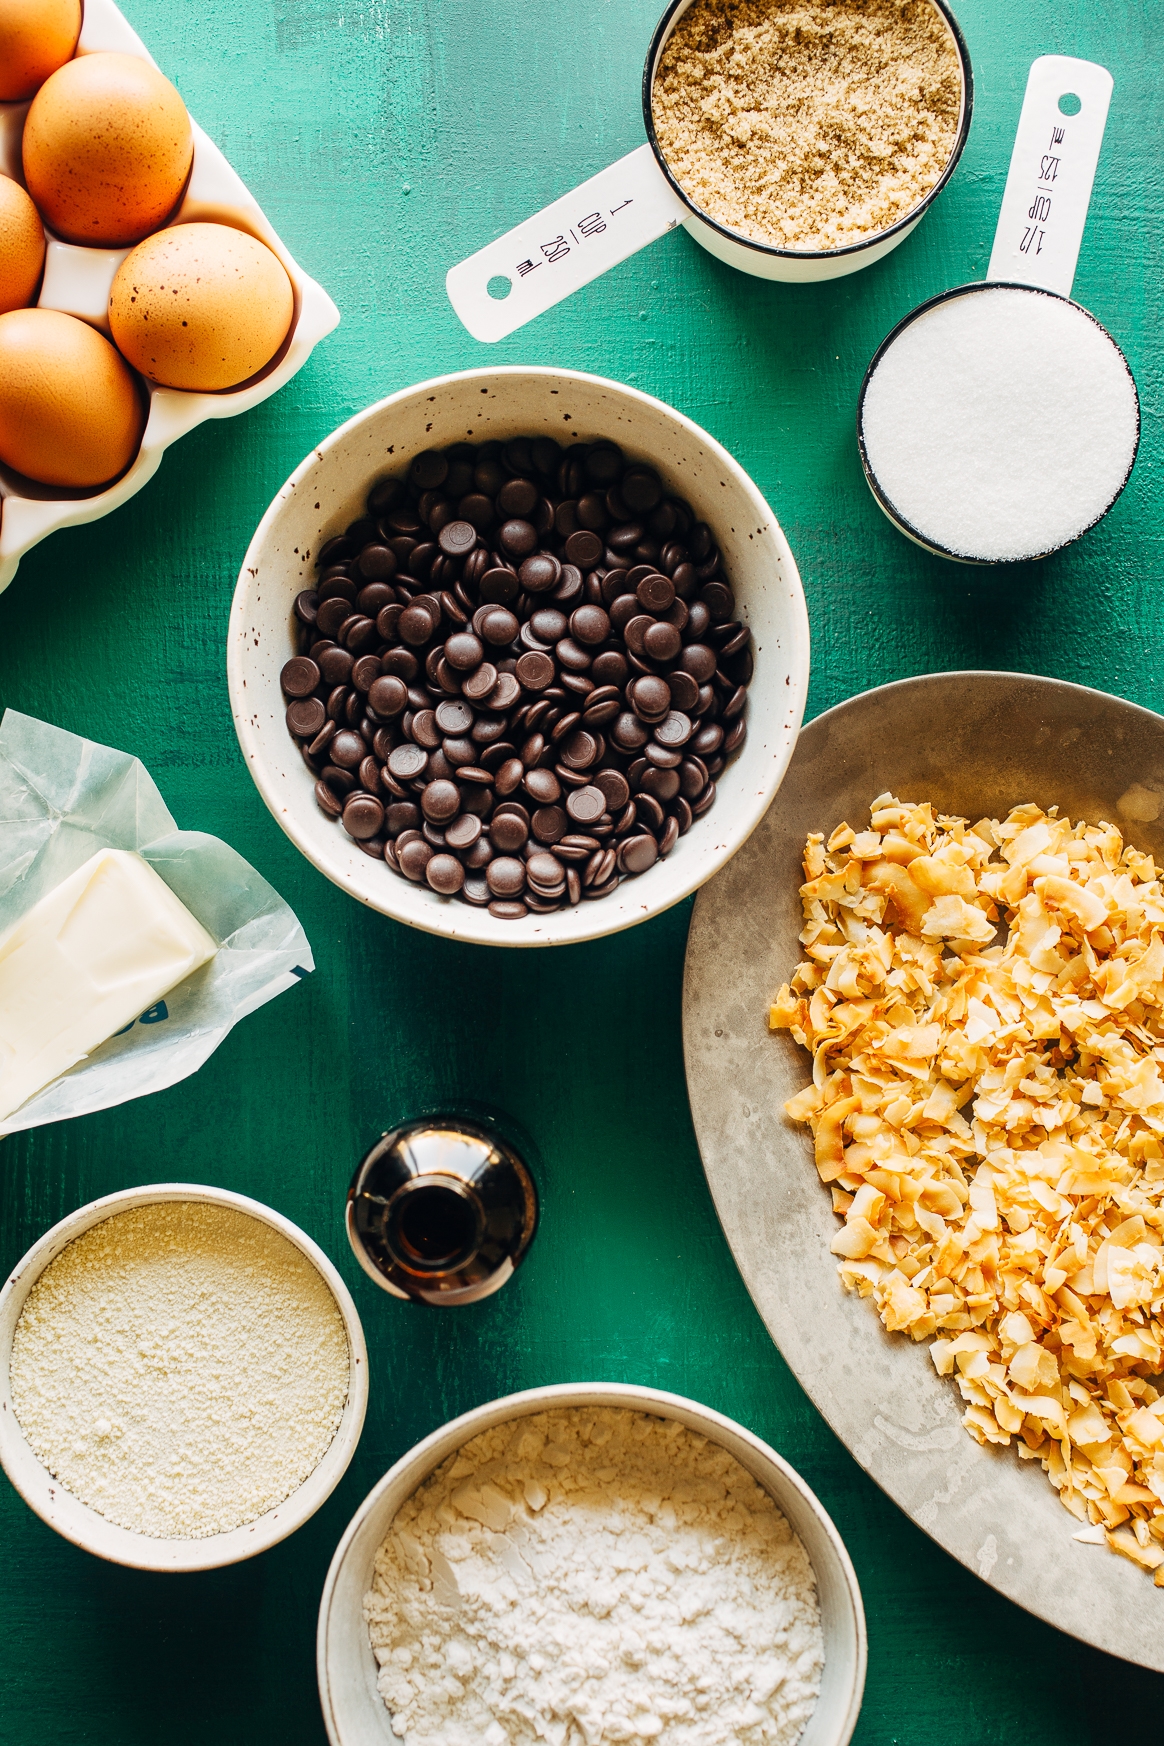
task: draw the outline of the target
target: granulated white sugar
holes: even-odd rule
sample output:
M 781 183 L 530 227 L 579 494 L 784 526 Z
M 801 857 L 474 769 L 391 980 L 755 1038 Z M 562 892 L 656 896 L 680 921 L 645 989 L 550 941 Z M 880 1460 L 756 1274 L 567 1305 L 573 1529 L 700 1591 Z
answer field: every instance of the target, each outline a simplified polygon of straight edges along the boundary
M 1138 434 L 1138 404 L 1134 384 L 1117 346 L 1089 314 L 1062 299 L 1031 290 L 997 287 L 950 298 L 919 316 L 889 345 L 869 380 L 863 404 L 862 431 L 869 466 L 895 514 L 924 539 L 960 556 L 989 562 L 1041 556 L 1078 536 L 1109 508 L 1122 487 L 1134 457 Z
M 122 1527 L 154 1537 L 199 1538 L 242 1526 L 284 1501 L 311 1473 L 333 1440 L 350 1383 L 348 1343 L 335 1299 L 319 1271 L 286 1237 L 261 1221 L 233 1208 L 187 1201 L 150 1204 L 115 1215 L 79 1236 L 46 1268 L 28 1295 L 13 1337 L 9 1380 L 17 1419 L 35 1454 L 68 1491 Z
M 821 1686 L 823 1642 L 814 1575 L 803 1547 L 769 1496 L 728 1452 L 676 1422 L 625 1410 L 575 1408 L 545 1412 L 500 1425 L 465 1444 L 402 1505 L 376 1558 L 373 1586 L 363 1602 L 394 1733 L 411 1746 L 580 1746 L 660 1737 L 671 1746 L 793 1746 L 811 1714 Z

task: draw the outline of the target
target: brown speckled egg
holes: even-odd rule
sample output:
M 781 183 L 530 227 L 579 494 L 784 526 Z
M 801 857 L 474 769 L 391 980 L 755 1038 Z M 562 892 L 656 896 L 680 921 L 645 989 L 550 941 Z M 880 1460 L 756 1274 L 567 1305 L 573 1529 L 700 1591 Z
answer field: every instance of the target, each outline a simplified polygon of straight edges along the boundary
M 114 279 L 109 304 L 110 328 L 116 345 L 133 366 L 154 383 L 185 390 L 214 391 L 234 387 L 259 371 L 279 350 L 293 319 L 293 290 L 285 268 L 270 249 L 245 232 L 212 222 L 175 225 L 146 239 L 125 258 Z
M 185 107 L 176 89 L 148 61 L 126 54 L 94 53 L 71 60 L 44 82 L 30 106 L 23 134 L 23 164 L 27 187 L 49 229 L 68 242 L 108 246 L 132 244 L 160 226 L 173 212 L 185 185 L 193 157 L 193 130 Z
M 0 175 L 0 313 L 26 306 L 33 301 L 42 271 L 45 253 L 44 231 L 34 204 L 24 189 L 11 178 Z
M 44 484 L 81 488 L 103 484 L 121 474 L 138 451 L 145 422 L 145 410 L 139 384 L 113 346 L 99 332 L 73 316 L 44 309 L 20 309 L 0 315 L 0 462 Z
M 72 58 L 78 41 L 82 19 L 81 0 L 0 0 L 0 102 L 20 101 L 29 98 L 50 75 Z

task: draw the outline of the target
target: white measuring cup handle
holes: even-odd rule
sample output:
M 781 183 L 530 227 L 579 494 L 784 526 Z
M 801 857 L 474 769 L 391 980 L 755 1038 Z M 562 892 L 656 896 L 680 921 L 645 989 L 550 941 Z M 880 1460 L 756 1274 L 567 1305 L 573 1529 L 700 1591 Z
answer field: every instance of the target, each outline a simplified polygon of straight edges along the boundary
M 1008 281 L 1031 285 L 1070 297 L 1113 87 L 1112 75 L 1100 65 L 1071 57 L 1048 55 L 1035 60 L 1030 70 L 986 279 Z
M 662 173 L 650 145 L 644 144 L 448 271 L 446 291 L 456 314 L 474 337 L 490 343 L 502 339 L 679 224 L 687 210 Z

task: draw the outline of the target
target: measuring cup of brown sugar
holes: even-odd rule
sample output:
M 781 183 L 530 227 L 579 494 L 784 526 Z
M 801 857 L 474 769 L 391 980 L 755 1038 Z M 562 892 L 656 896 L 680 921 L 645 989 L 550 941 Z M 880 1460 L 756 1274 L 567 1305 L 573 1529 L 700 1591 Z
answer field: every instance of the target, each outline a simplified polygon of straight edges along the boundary
M 797 283 L 845 276 L 884 257 L 912 231 L 955 170 L 969 130 L 973 89 L 969 57 L 956 20 L 941 0 L 672 0 L 655 30 L 645 61 L 642 96 L 647 142 L 448 271 L 445 285 L 454 310 L 476 339 L 493 342 L 506 336 L 679 224 L 716 258 L 754 276 Z

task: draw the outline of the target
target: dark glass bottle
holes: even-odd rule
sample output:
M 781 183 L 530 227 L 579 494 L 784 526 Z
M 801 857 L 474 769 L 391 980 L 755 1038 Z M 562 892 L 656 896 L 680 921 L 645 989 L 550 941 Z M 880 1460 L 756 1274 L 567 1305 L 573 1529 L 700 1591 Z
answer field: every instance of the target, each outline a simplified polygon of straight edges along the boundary
M 445 1305 L 474 1303 L 502 1287 L 522 1260 L 535 1234 L 538 1216 L 537 1192 L 529 1169 L 510 1143 L 486 1126 L 458 1117 L 437 1116 L 410 1123 L 383 1135 L 361 1161 L 348 1192 L 346 1220 L 350 1243 L 364 1271 L 395 1296 L 430 1304 Z

